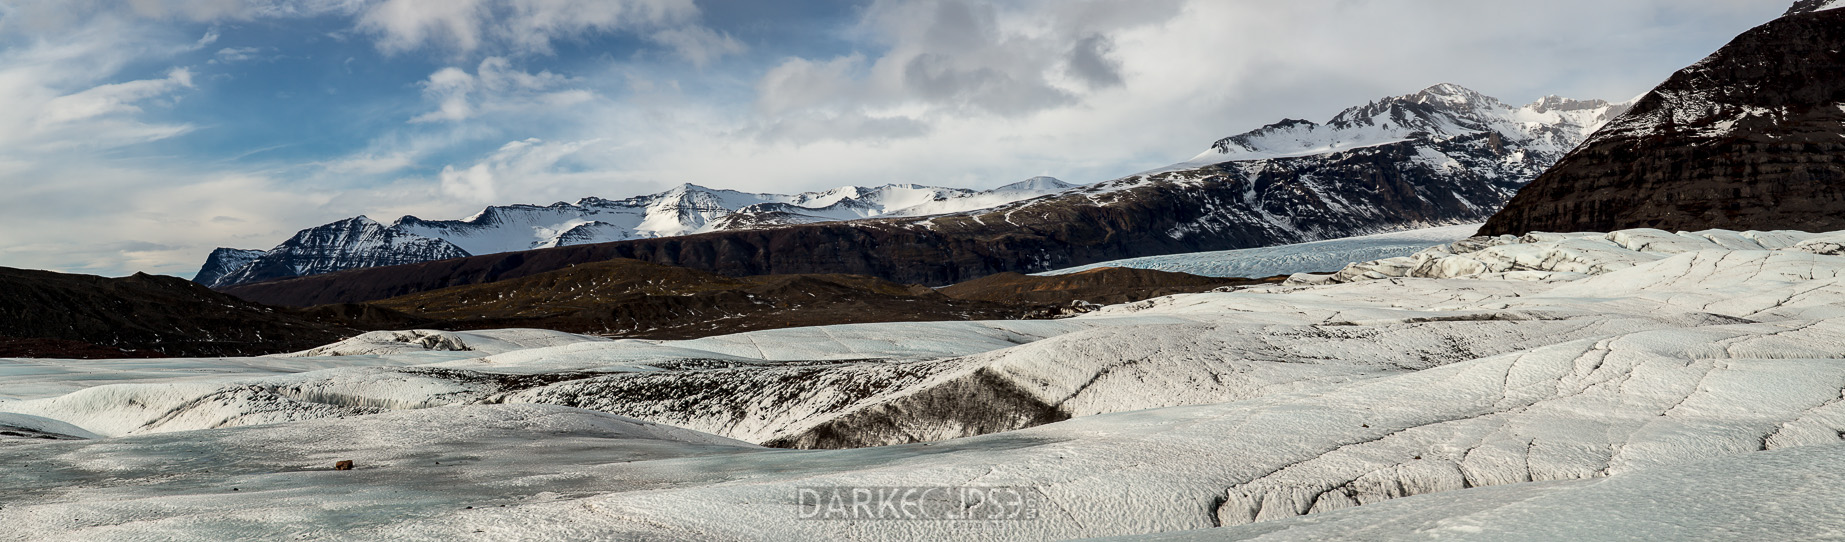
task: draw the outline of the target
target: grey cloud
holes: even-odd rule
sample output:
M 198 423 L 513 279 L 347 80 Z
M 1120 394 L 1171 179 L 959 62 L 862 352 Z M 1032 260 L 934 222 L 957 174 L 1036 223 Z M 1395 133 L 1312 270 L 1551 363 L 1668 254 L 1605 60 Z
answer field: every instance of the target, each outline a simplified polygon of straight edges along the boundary
M 1068 58 L 1070 73 L 1093 87 L 1116 87 L 1124 85 L 1124 81 L 1120 72 L 1120 63 L 1107 57 L 1113 46 L 1111 41 L 1105 36 L 1097 34 L 1078 41 L 1071 51 Z
M 1060 106 L 1074 101 L 1074 96 L 1046 84 L 1042 78 L 1019 79 L 1004 71 L 987 67 L 960 67 L 953 58 L 936 54 L 923 54 L 910 59 L 903 69 L 903 81 L 911 91 L 927 100 L 1007 116 L 1022 115 L 1042 109 Z
M 758 111 L 766 116 L 763 125 L 777 125 L 781 115 L 883 118 L 882 112 L 901 111 L 920 122 L 935 123 L 948 118 L 997 117 L 1015 119 L 1084 103 L 1094 91 L 1125 86 L 1129 76 L 1118 59 L 1112 58 L 1113 34 L 1166 21 L 1179 14 L 1180 0 L 1130 1 L 1118 0 L 1006 3 L 987 3 L 958 0 L 881 0 L 866 9 L 859 29 L 885 47 L 880 56 L 868 59 L 861 53 L 828 60 L 793 58 L 772 69 L 758 84 Z

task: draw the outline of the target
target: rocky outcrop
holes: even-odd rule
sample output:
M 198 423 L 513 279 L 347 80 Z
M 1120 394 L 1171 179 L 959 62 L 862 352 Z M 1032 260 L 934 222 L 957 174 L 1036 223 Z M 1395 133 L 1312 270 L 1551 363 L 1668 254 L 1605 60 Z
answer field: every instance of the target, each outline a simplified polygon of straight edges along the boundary
M 1748 31 L 1706 59 L 1680 71 L 1636 103 L 1632 110 L 1609 124 L 1522 191 L 1481 229 L 1483 235 L 1592 231 L 1601 232 L 1630 228 L 1697 231 L 1702 229 L 1831 231 L 1845 228 L 1845 42 L 1845 11 L 1827 8 L 1830 2 L 1801 2 L 1787 16 Z

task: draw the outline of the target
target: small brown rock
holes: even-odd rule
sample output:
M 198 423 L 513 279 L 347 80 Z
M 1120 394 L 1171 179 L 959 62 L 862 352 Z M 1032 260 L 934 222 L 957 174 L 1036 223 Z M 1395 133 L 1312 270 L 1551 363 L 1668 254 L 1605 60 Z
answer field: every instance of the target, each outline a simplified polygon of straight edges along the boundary
M 351 460 L 340 460 L 335 463 L 334 470 L 352 470 L 354 467 L 354 462 Z

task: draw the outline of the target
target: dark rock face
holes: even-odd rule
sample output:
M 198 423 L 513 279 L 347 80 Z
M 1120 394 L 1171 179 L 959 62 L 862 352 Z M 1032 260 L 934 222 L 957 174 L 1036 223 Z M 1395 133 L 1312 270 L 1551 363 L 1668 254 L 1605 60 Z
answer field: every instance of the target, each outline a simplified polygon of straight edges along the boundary
M 1611 230 L 1644 227 L 1672 230 L 1733 229 L 1827 231 L 1845 229 L 1845 10 L 1804 12 L 1798 4 L 1790 15 L 1748 31 L 1705 60 L 1680 71 L 1522 191 L 1480 231 L 1485 235 Z
M 1033 272 L 1131 257 L 1287 244 L 1425 225 L 1481 220 L 1500 207 L 1526 179 L 1502 175 L 1490 165 L 1498 159 L 1487 133 L 1442 140 L 1415 139 L 1325 155 L 1230 163 L 1112 181 L 1061 194 L 972 213 L 928 217 L 824 223 L 564 247 L 343 272 L 236 286 L 222 290 L 256 302 L 299 306 L 376 300 L 448 287 L 524 277 L 582 263 L 628 258 L 737 276 L 773 274 L 861 274 L 902 283 L 946 285 L 1006 271 Z M 1455 161 L 1428 160 L 1428 149 L 1449 149 Z

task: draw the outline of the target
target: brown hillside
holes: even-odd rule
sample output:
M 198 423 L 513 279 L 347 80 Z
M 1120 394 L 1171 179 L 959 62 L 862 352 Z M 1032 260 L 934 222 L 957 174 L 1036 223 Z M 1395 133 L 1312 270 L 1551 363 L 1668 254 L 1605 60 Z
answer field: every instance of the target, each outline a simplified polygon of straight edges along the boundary
M 439 322 L 433 325 L 450 329 L 533 327 L 613 336 L 664 339 L 689 338 L 764 329 L 846 323 L 1030 318 L 1044 313 L 1043 308 L 1027 303 L 1004 303 L 953 299 L 922 286 L 904 286 L 871 277 L 848 275 L 775 275 L 734 278 L 695 270 L 622 259 L 573 266 L 518 279 L 449 288 L 377 301 L 373 305 Z

